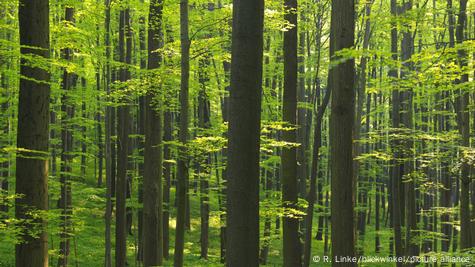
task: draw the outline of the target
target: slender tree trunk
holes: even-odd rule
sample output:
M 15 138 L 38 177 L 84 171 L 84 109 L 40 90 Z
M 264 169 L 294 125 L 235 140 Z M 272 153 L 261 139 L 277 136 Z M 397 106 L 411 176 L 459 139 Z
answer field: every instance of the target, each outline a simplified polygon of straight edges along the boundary
M 9 85 L 7 76 L 7 72 L 11 67 L 9 63 L 5 63 L 6 71 L 0 73 L 1 74 L 0 81 L 0 87 L 5 91 L 0 95 L 4 99 L 0 105 L 0 110 L 2 113 L 2 120 L 0 134 L 3 136 L 0 140 L 1 147 L 5 147 L 10 146 L 10 117 L 11 115 L 9 111 L 10 106 L 10 102 L 9 98 L 11 93 L 9 91 L 8 87 Z M 1 152 L 1 157 L 4 158 L 4 162 L 0 164 L 0 198 L 5 200 L 9 192 L 10 161 L 10 156 L 6 153 Z M 9 210 L 9 204 L 5 201 L 0 202 L 0 213 L 5 212 L 0 215 L 0 219 L 7 218 L 6 214 L 7 214 Z M 7 34 L 6 40 L 10 42 L 10 34 Z M 54 131 L 49 131 L 52 133 Z
M 170 200 L 170 194 L 172 170 L 173 165 L 170 161 L 172 158 L 171 145 L 167 143 L 173 141 L 173 114 L 171 110 L 166 109 L 164 112 L 164 137 L 163 156 L 164 160 L 163 167 L 163 174 L 165 183 L 163 187 L 163 255 L 165 259 L 169 259 L 170 233 L 169 235 L 170 221 L 170 213 L 171 209 Z M 170 24 L 167 28 L 168 43 L 173 43 L 173 39 Z M 166 62 L 167 66 L 169 66 L 173 63 Z M 167 106 L 165 102 L 165 106 Z
M 145 100 L 146 96 L 139 96 L 138 103 L 138 124 L 137 130 L 140 137 L 137 144 L 138 153 L 142 160 L 144 159 L 145 141 L 145 126 L 146 128 L 145 115 L 146 111 L 145 104 Z M 139 37 L 140 59 L 140 69 L 143 70 L 147 69 L 147 62 L 148 54 L 146 40 L 146 31 L 147 29 L 145 16 L 144 15 L 139 18 Z M 138 223 L 137 227 L 138 237 L 138 244 L 137 261 L 143 261 L 143 208 L 139 208 L 137 214 Z M 137 195 L 138 199 L 138 203 L 143 204 L 143 190 L 144 168 L 144 162 L 139 162 L 137 165 L 139 179 L 143 179 L 138 184 L 138 193 Z M 141 0 L 142 5 L 145 0 Z
M 266 213 L 265 218 L 264 227 L 263 240 L 261 240 L 261 247 L 259 259 L 259 263 L 262 265 L 266 265 L 268 260 L 269 250 L 271 239 L 271 224 L 272 226 L 271 220 L 272 216 Z M 276 170 L 264 170 L 264 176 L 265 186 L 264 184 L 266 199 L 272 199 L 272 194 L 274 174 Z M 270 158 L 274 153 L 269 153 Z
M 391 210 L 392 224 L 394 233 L 395 253 L 397 257 L 403 256 L 403 251 L 401 225 L 402 221 L 401 216 L 401 200 L 400 191 L 402 182 L 401 171 L 401 166 L 399 162 L 400 154 L 399 149 L 400 141 L 396 139 L 392 142 L 391 147 L 394 159 L 391 162 L 391 168 L 390 172 L 391 180 Z M 400 127 L 400 91 L 393 87 L 392 92 L 392 109 L 391 114 L 392 126 L 395 130 Z M 391 47 L 392 59 L 396 61 L 398 58 L 398 39 L 397 24 L 392 22 L 391 27 Z M 391 12 L 392 16 L 398 16 L 398 11 L 397 0 L 391 0 Z M 392 68 L 389 73 L 389 76 L 394 79 L 398 77 L 398 71 L 396 68 Z M 402 266 L 402 263 L 397 263 L 397 266 Z
M 412 172 L 415 170 L 413 158 L 416 156 L 412 152 L 414 144 L 414 140 L 410 137 L 405 140 L 404 149 L 404 172 L 408 179 L 404 182 L 405 188 L 405 195 L 406 205 L 405 209 L 406 213 L 406 256 L 415 256 L 419 254 L 419 248 L 417 243 L 413 241 L 417 236 L 417 211 L 416 202 L 415 181 Z M 414 50 L 414 45 L 413 34 L 410 30 L 410 25 L 403 25 L 407 27 L 403 34 L 401 53 L 401 59 L 403 62 L 404 67 L 400 77 L 403 81 L 408 76 L 407 72 L 413 69 L 413 65 L 410 61 Z M 401 94 L 401 105 L 403 112 L 402 121 L 404 125 L 406 133 L 410 136 L 414 136 L 411 133 L 413 129 L 413 93 L 411 88 L 404 88 L 405 89 Z M 404 13 L 411 11 L 412 7 L 412 1 L 407 1 L 402 8 Z
M 471 247 L 470 210 L 470 201 L 469 197 L 470 185 L 470 181 L 469 174 L 470 168 L 467 162 L 463 161 L 461 168 L 461 175 L 460 216 L 460 248 L 465 249 Z M 464 149 L 469 147 L 470 143 L 469 115 L 468 111 L 469 101 L 469 96 L 468 92 L 460 90 L 456 98 L 457 123 L 462 138 L 461 145 Z M 467 0 L 460 0 L 459 12 L 456 30 L 456 40 L 457 44 L 462 44 L 464 41 L 464 29 L 466 25 L 467 15 L 466 16 Z M 464 71 L 464 69 L 467 65 L 467 57 L 466 52 L 462 47 L 458 51 L 458 62 L 461 70 Z M 468 82 L 468 74 L 462 73 L 460 78 L 455 82 L 461 84 Z
M 331 232 L 333 257 L 344 256 L 355 256 L 354 208 L 354 189 L 355 181 L 353 181 L 352 136 L 352 131 L 354 123 L 354 98 L 355 78 L 354 59 L 349 59 L 333 67 L 330 71 L 330 84 L 333 88 L 332 93 L 330 125 L 331 181 L 331 216 L 332 225 Z M 355 16 L 355 4 L 353 0 L 332 1 L 330 44 L 330 56 L 334 62 L 339 58 L 334 54 L 344 49 L 351 48 L 354 44 Z M 356 263 L 337 264 L 334 261 L 333 266 L 356 266 Z
M 285 214 L 293 209 L 297 208 L 298 197 L 297 164 L 297 155 L 295 146 L 282 147 L 281 163 L 282 173 L 282 197 L 283 207 L 288 211 L 284 212 L 283 223 L 283 265 L 288 267 L 301 265 L 301 259 L 299 233 L 299 222 L 298 217 L 293 214 Z M 297 26 L 297 15 L 296 11 L 297 5 L 297 0 L 286 0 L 284 3 L 286 9 L 285 18 L 293 27 L 284 33 L 284 84 L 283 107 L 283 120 L 287 127 L 295 128 L 297 125 L 297 100 L 298 52 L 297 37 L 298 33 Z M 286 130 L 281 133 L 283 142 L 296 143 L 296 129 Z
M 81 179 L 85 180 L 86 175 L 87 159 L 86 155 L 87 151 L 87 145 L 86 141 L 87 133 L 87 129 L 85 125 L 81 126 L 82 139 L 81 144 L 81 160 L 80 169 Z M 81 107 L 81 115 L 84 123 L 87 119 L 87 107 L 84 93 L 86 90 L 87 83 L 85 78 L 81 76 L 81 88 L 83 93 L 83 97 Z
M 29 266 L 48 267 L 48 242 L 46 230 L 46 220 L 43 216 L 33 219 L 31 212 L 46 211 L 48 207 L 48 185 L 47 181 L 48 175 L 49 116 L 50 88 L 49 81 L 50 75 L 48 70 L 31 66 L 31 62 L 23 57 L 21 61 L 20 75 L 21 73 L 18 110 L 17 148 L 19 148 L 16 155 L 16 194 L 24 196 L 15 200 L 15 215 L 17 219 L 33 220 L 33 224 L 27 223 L 23 226 L 20 235 L 24 242 L 16 244 L 16 267 L 22 267 Z M 43 0 L 31 1 L 19 0 L 19 21 L 21 54 L 26 56 L 32 54 L 44 59 L 49 59 L 49 0 Z M 38 234 L 34 236 L 27 234 L 26 229 L 38 229 Z
M 144 164 L 144 188 L 143 195 L 144 199 L 143 222 L 143 239 L 144 243 L 143 252 L 143 258 L 144 266 L 152 266 L 161 265 L 163 261 L 163 238 L 162 213 L 163 209 L 162 182 L 162 121 L 160 101 L 158 99 L 159 92 L 157 86 L 152 86 L 147 93 L 145 100 L 145 141 Z M 163 47 L 162 14 L 163 2 L 160 0 L 151 0 L 150 5 L 148 31 L 148 70 L 153 70 L 160 67 L 162 60 L 162 54 L 156 51 Z
M 299 34 L 298 57 L 298 76 L 297 99 L 299 104 L 297 111 L 297 120 L 298 124 L 297 135 L 297 141 L 300 145 L 297 149 L 297 159 L 298 165 L 297 169 L 298 189 L 298 195 L 301 199 L 306 197 L 307 183 L 307 172 L 308 168 L 307 163 L 307 141 L 306 137 L 307 129 L 311 125 L 307 125 L 307 109 L 305 105 L 307 99 L 307 95 L 305 85 L 306 85 L 305 72 L 305 31 L 301 30 Z M 300 17 L 303 22 L 305 19 L 303 11 Z M 302 228 L 306 227 L 301 224 Z M 302 219 L 301 223 L 303 223 Z
M 169 248 L 170 236 L 169 232 L 170 222 L 170 212 L 171 208 L 170 201 L 171 176 L 172 172 L 172 164 L 166 160 L 171 160 L 171 152 L 170 145 L 165 143 L 163 150 L 165 151 L 163 157 L 165 161 L 164 166 L 163 174 L 165 183 L 163 189 L 163 255 L 165 259 L 169 259 Z M 169 142 L 173 140 L 172 130 L 173 124 L 173 117 L 171 111 L 164 111 L 164 141 Z
M 102 122 L 102 116 L 100 111 L 101 105 L 101 100 L 100 96 L 101 88 L 101 78 L 100 69 L 101 68 L 97 67 L 96 72 L 96 80 L 97 100 L 96 98 L 97 107 L 95 116 L 97 127 L 96 125 L 97 137 L 98 148 L 97 155 L 98 166 L 97 179 L 97 186 L 102 188 L 103 184 L 103 170 L 104 154 L 104 150 Z M 99 37 L 98 36 L 96 44 L 99 48 L 100 44 Z
M 127 248 L 126 244 L 127 230 L 126 207 L 127 189 L 128 150 L 129 148 L 129 132 L 130 116 L 129 112 L 130 108 L 126 100 L 122 99 L 123 103 L 117 108 L 117 114 L 118 118 L 117 131 L 118 135 L 117 140 L 118 149 L 117 150 L 117 171 L 116 194 L 116 252 L 115 256 L 116 260 L 115 264 L 118 267 L 126 266 L 126 262 Z M 126 43 L 130 43 L 126 39 L 131 38 L 130 33 L 130 11 L 127 7 L 127 9 L 120 11 L 119 36 L 119 45 L 120 61 L 127 64 L 130 64 L 130 57 L 131 47 L 126 46 Z M 128 70 L 123 67 L 120 71 L 120 79 L 122 83 L 128 80 L 130 75 Z
M 317 31 L 316 36 L 317 58 L 316 76 L 314 82 L 315 91 L 313 98 L 316 106 L 321 105 L 320 101 L 321 101 L 320 93 L 321 89 L 321 84 L 319 76 L 321 67 L 322 42 L 323 20 L 323 15 L 326 11 L 322 8 L 319 8 L 317 12 L 317 18 L 316 25 Z M 318 205 L 317 211 L 319 215 L 318 216 L 318 222 L 317 231 L 315 239 L 319 240 L 323 240 L 324 219 L 326 215 L 324 213 L 324 208 L 321 208 L 324 206 L 323 183 L 323 178 L 317 168 L 316 179 L 316 201 Z M 323 143 L 324 139 L 319 142 Z M 319 4 L 321 0 L 318 0 Z M 307 49 L 310 50 L 310 48 Z M 316 156 L 312 155 L 314 157 Z M 312 159 L 315 160 L 315 158 Z
M 68 265 L 68 259 L 70 251 L 71 221 L 72 210 L 71 181 L 72 164 L 73 140 L 73 136 L 71 122 L 74 116 L 74 106 L 70 102 L 69 95 L 72 88 L 75 77 L 75 74 L 70 73 L 65 69 L 63 70 L 62 85 L 63 93 L 61 97 L 61 109 L 62 113 L 61 120 L 61 171 L 60 175 L 61 193 L 60 199 L 58 201 L 58 208 L 62 209 L 61 217 L 60 248 L 60 254 L 58 260 L 58 266 L 62 267 Z M 74 9 L 68 6 L 65 10 L 65 19 L 66 27 L 74 23 Z M 71 48 L 64 48 L 62 58 L 67 61 L 71 61 L 73 52 Z
M 227 191 L 225 184 L 227 180 L 227 168 L 224 168 L 222 172 L 222 182 L 218 184 L 219 187 L 220 205 L 220 262 L 225 264 L 226 252 L 226 205 L 227 207 L 226 201 Z M 225 94 L 222 98 L 221 106 L 223 122 L 226 123 L 229 121 L 229 95 Z M 228 60 L 223 62 L 223 67 L 225 75 L 225 90 L 228 94 L 230 91 L 230 72 L 231 64 Z M 223 161 L 227 160 L 228 150 L 225 146 L 222 150 L 222 155 Z M 225 138 L 229 137 L 227 131 L 224 135 Z
M 1 146 L 6 147 L 12 145 L 12 136 L 11 132 L 12 126 L 12 119 L 11 117 L 12 113 L 10 109 L 12 104 L 11 97 L 13 93 L 9 86 L 11 83 L 8 75 L 8 71 L 12 70 L 13 60 L 7 60 L 0 65 L 4 68 L 2 72 L 0 72 L 1 76 L 0 81 L 0 88 L 4 88 L 1 96 L 3 99 L 0 105 L 0 110 L 2 114 L 1 132 L 2 136 L 1 141 Z M 6 197 L 9 192 L 9 183 L 11 172 L 12 163 L 11 160 L 11 155 L 6 151 L 0 154 L 4 158 L 4 162 L 0 164 L 0 198 Z M 9 204 L 4 200 L 0 206 L 0 212 L 5 212 L 0 217 L 2 219 L 7 217 L 6 215 L 9 211 Z M 4 12 L 0 12 L 0 19 L 4 19 L 8 15 L 13 15 L 15 8 L 10 11 L 6 10 Z M 11 42 L 13 37 L 11 32 L 6 32 L 4 37 L 7 42 Z M 11 19 L 7 19 L 6 25 L 11 25 L 14 21 Z M 6 49 L 12 49 L 12 45 L 8 45 Z M 52 136 L 55 132 L 51 130 L 50 132 Z M 53 114 L 52 110 L 50 113 Z
M 381 181 L 380 174 L 377 174 L 375 178 L 375 212 L 375 252 L 380 254 L 381 248 L 381 235 L 379 231 L 381 230 L 381 222 L 385 223 L 384 222 L 384 201 L 383 203 L 384 195 L 383 182 Z M 379 125 L 380 115 L 379 111 L 374 115 L 373 126 L 373 131 L 379 131 L 381 130 Z M 373 103 L 373 110 L 377 111 L 378 104 L 378 94 L 373 94 L 374 98 Z M 375 150 L 381 149 L 381 141 L 378 141 L 374 146 Z M 376 67 L 373 73 L 373 78 L 377 79 L 376 74 Z M 377 160 L 376 163 L 383 165 L 382 161 Z M 381 217 L 381 207 L 383 209 L 383 213 Z M 367 132 L 369 133 L 369 129 Z
M 229 113 L 229 121 L 228 164 L 226 172 L 227 178 L 227 217 L 226 250 L 226 266 L 231 267 L 247 266 L 252 267 L 259 266 L 259 204 L 259 161 L 260 139 L 260 124 L 262 81 L 263 37 L 264 0 L 233 0 L 233 9 L 232 53 L 231 82 L 231 89 Z
M 112 111 L 112 107 L 106 105 L 105 118 L 105 152 L 106 174 L 106 201 L 105 224 L 105 252 L 104 267 L 112 267 L 111 238 L 111 229 L 112 207 L 112 180 L 113 176 L 112 171 L 112 145 L 111 138 L 112 126 L 111 122 Z M 111 58 L 110 37 L 110 0 L 105 0 L 104 4 L 105 6 L 105 42 L 104 40 L 106 58 L 104 76 L 105 89 L 108 97 L 110 94 L 110 81 L 111 75 L 110 62 Z
M 180 116 L 179 139 L 180 145 L 178 153 L 177 172 L 177 191 L 176 195 L 177 201 L 177 211 L 174 260 L 174 266 L 179 267 L 183 266 L 184 235 L 186 222 L 187 198 L 187 192 L 189 172 L 188 168 L 189 164 L 187 147 L 189 132 L 188 134 L 189 112 L 189 71 L 190 67 L 189 58 L 190 43 L 188 29 L 188 0 L 180 0 L 180 24 L 181 46 L 181 83 L 179 100 L 180 104 Z
M 200 253 L 200 257 L 204 259 L 208 259 L 208 251 L 209 241 L 208 237 L 209 231 L 209 212 L 210 208 L 209 201 L 209 181 L 211 173 L 211 153 L 206 153 L 204 161 L 199 164 L 198 176 L 200 185 L 200 217 L 201 221 L 200 228 L 200 244 L 201 248 Z M 210 65 L 209 58 L 209 54 L 207 54 L 199 62 L 199 75 L 200 90 L 198 94 L 198 127 L 201 129 L 211 129 L 210 114 L 210 102 L 208 97 L 207 88 L 209 81 L 209 74 L 207 69 Z

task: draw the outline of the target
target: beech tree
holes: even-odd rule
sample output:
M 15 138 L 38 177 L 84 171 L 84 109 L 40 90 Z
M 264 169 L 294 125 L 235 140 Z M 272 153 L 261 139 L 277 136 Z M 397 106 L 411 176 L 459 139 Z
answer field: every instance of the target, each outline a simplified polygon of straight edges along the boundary
M 144 244 L 143 261 L 145 266 L 157 266 L 162 264 L 163 258 L 163 240 L 162 213 L 163 209 L 162 202 L 162 172 L 160 166 L 162 166 L 162 149 L 161 145 L 162 137 L 162 118 L 160 108 L 157 104 L 158 100 L 157 95 L 158 86 L 153 86 L 145 99 L 145 142 L 144 161 L 143 196 L 144 200 L 143 223 L 143 236 Z M 150 8 L 148 38 L 148 69 L 151 70 L 157 69 L 160 65 L 162 60 L 161 53 L 157 51 L 163 46 L 162 21 L 162 1 L 150 1 Z
M 22 55 L 20 71 L 21 76 L 18 106 L 17 151 L 16 164 L 18 168 L 16 172 L 16 188 L 15 193 L 20 195 L 15 202 L 15 216 L 25 223 L 21 235 L 22 241 L 16 245 L 15 262 L 16 266 L 48 266 L 48 243 L 45 214 L 39 213 L 48 209 L 48 161 L 49 127 L 50 75 L 48 67 L 49 62 L 43 62 L 43 66 L 36 66 L 28 59 L 35 55 L 44 61 L 49 59 L 49 0 L 39 1 L 19 1 L 19 21 L 21 53 Z
M 263 41 L 263 27 L 264 1 L 240 0 L 234 0 L 233 19 L 231 69 L 231 87 L 229 103 L 229 133 L 227 176 L 227 209 L 226 266 L 259 266 L 259 208 L 256 204 L 259 200 L 259 152 L 262 73 Z
M 355 4 L 353 0 L 346 1 L 332 1 L 332 8 L 330 46 L 330 56 L 335 65 L 329 70 L 330 80 L 329 85 L 332 89 L 330 124 L 331 190 L 332 240 L 332 256 L 337 257 L 347 256 L 351 257 L 355 255 L 354 208 L 354 191 L 355 181 L 352 180 L 353 174 L 352 143 L 352 131 L 354 123 L 355 108 L 355 76 L 354 59 L 346 59 L 342 62 L 338 62 L 341 58 L 340 53 L 346 49 L 352 48 L 354 44 L 355 14 Z M 356 263 L 346 263 L 347 266 L 356 266 Z

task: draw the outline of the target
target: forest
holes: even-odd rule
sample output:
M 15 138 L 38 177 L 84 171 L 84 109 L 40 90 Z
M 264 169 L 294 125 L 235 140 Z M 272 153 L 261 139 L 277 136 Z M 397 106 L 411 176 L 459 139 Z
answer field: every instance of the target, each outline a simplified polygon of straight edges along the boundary
M 475 266 L 475 152 L 475 0 L 44 0 L 0 0 L 0 267 L 224 266 L 233 267 L 273 266 L 295 267 L 322 266 Z

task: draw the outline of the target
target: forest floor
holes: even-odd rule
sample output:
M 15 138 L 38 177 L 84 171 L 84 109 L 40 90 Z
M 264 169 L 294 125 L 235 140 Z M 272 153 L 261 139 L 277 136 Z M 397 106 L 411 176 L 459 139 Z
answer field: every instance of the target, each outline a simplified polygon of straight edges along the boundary
M 71 240 L 70 266 L 93 267 L 103 266 L 104 250 L 104 223 L 105 189 L 94 187 L 92 182 L 76 181 L 71 185 L 75 190 L 73 194 L 74 216 L 74 236 Z M 186 234 L 184 266 L 222 266 L 219 256 L 220 252 L 219 231 L 220 224 L 217 197 L 210 197 L 210 211 L 209 256 L 208 260 L 200 259 L 200 219 L 199 196 L 190 190 L 191 214 L 191 229 Z M 383 227 L 384 230 L 380 231 L 381 243 L 381 252 L 377 254 L 374 251 L 374 245 L 375 235 L 374 224 L 370 224 L 367 229 L 367 233 L 364 244 L 365 256 L 385 256 L 389 255 L 388 239 L 391 234 L 388 228 Z M 268 260 L 267 266 L 282 266 L 282 244 L 281 233 L 275 233 L 275 221 L 273 219 Z M 134 210 L 134 220 L 132 228 L 132 234 L 128 238 L 128 258 L 129 266 L 142 266 L 136 261 L 137 249 L 137 216 Z M 0 242 L 0 267 L 14 267 L 14 243 L 10 239 L 5 242 Z M 49 234 L 50 265 L 56 265 L 59 245 L 59 234 Z M 173 255 L 175 224 L 173 208 L 170 220 L 170 258 L 164 262 L 164 266 L 173 266 Z M 48 225 L 49 233 L 58 233 L 58 226 L 60 210 L 52 208 Z M 314 239 L 312 246 L 312 256 L 323 256 L 324 241 Z M 56 196 L 59 191 L 59 184 L 55 183 L 50 179 L 50 193 Z M 395 264 L 381 263 L 359 266 L 392 266 Z M 313 234 L 317 232 L 317 218 L 315 214 Z M 56 207 L 56 197 L 50 200 L 50 207 Z M 321 262 L 312 264 L 312 266 L 331 266 Z M 265 220 L 261 220 L 261 235 L 263 231 Z M 114 235 L 114 226 L 111 230 L 112 238 Z M 174 190 L 170 200 L 174 200 Z M 212 194 L 217 194 L 213 190 Z

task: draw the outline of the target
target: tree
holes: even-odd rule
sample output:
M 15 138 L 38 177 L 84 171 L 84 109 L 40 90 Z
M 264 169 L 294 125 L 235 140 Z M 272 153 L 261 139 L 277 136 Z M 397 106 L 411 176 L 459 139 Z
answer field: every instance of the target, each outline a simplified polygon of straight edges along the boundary
M 129 136 L 130 108 L 127 100 L 124 96 L 123 103 L 118 107 L 117 114 L 118 118 L 117 129 L 118 136 L 117 163 L 116 203 L 116 266 L 126 266 L 126 261 L 127 248 L 126 243 L 127 231 L 126 208 L 127 184 L 128 155 L 129 145 Z M 119 39 L 119 46 L 120 62 L 131 65 L 131 38 L 130 15 L 130 9 L 120 10 Z M 124 67 L 122 67 L 119 74 L 121 82 L 125 82 L 130 79 L 130 72 Z
M 200 159 L 198 170 L 198 177 L 200 185 L 200 244 L 201 246 L 200 257 L 208 260 L 209 234 L 209 218 L 210 214 L 209 195 L 209 180 L 211 165 L 211 153 L 205 152 L 204 159 Z M 208 98 L 207 88 L 209 81 L 209 75 L 207 69 L 209 65 L 209 55 L 204 55 L 205 59 L 200 59 L 199 67 L 200 65 L 199 74 L 200 90 L 198 94 L 198 106 L 197 110 L 198 120 L 198 127 L 203 130 L 211 128 L 210 113 L 210 102 Z
M 190 43 L 188 29 L 188 0 L 180 0 L 180 25 L 181 47 L 181 79 L 179 100 L 180 104 L 180 122 L 179 137 L 180 147 L 178 152 L 177 173 L 177 192 L 176 196 L 177 200 L 177 209 L 176 230 L 175 243 L 174 266 L 179 267 L 183 266 L 184 234 L 186 221 L 188 176 L 189 176 L 188 167 L 189 162 L 187 153 L 189 114 L 189 72 L 190 66 L 189 57 Z
M 21 233 L 22 241 L 16 245 L 16 267 L 31 266 L 48 266 L 48 242 L 46 230 L 46 221 L 43 213 L 34 220 L 34 214 L 42 211 L 46 211 L 48 207 L 48 161 L 49 127 L 50 76 L 47 63 L 44 67 L 35 66 L 28 58 L 33 55 L 38 56 L 38 60 L 47 60 L 49 56 L 49 0 L 28 1 L 20 0 L 19 5 L 20 51 L 22 55 L 20 72 L 21 76 L 18 109 L 16 176 L 16 193 L 22 196 L 15 201 L 15 215 L 18 220 L 26 220 Z
M 332 5 L 330 33 L 330 56 L 335 65 L 330 70 L 330 85 L 332 89 L 330 124 L 331 189 L 331 216 L 332 226 L 331 230 L 332 242 L 332 256 L 347 256 L 351 257 L 355 255 L 354 210 L 354 187 L 355 181 L 352 180 L 353 174 L 352 143 L 352 131 L 354 123 L 355 74 L 354 59 L 343 59 L 343 62 L 339 62 L 343 57 L 339 54 L 345 49 L 351 49 L 354 44 L 355 16 L 355 4 L 353 0 L 346 0 L 342 1 L 332 1 Z M 353 263 L 346 263 L 345 266 L 357 266 Z M 334 262 L 332 266 L 338 266 Z
M 401 202 L 401 186 L 402 182 L 401 175 L 401 166 L 399 161 L 400 155 L 399 148 L 400 142 L 397 137 L 391 142 L 391 147 L 393 154 L 393 159 L 391 162 L 391 170 L 390 174 L 391 178 L 391 207 L 392 225 L 394 233 L 394 239 L 396 256 L 399 257 L 403 255 L 403 251 L 401 227 L 401 215 L 402 211 Z M 393 88 L 392 93 L 392 108 L 391 115 L 392 127 L 395 129 L 399 128 L 401 119 L 400 112 L 400 94 L 398 88 Z M 391 25 L 391 51 L 393 60 L 397 61 L 398 57 L 398 36 L 397 25 L 394 21 Z M 397 0 L 391 0 L 391 16 L 398 16 L 398 11 Z M 398 76 L 398 69 L 394 67 L 389 71 L 389 76 L 395 80 Z M 397 263 L 398 267 L 402 265 L 401 263 Z
M 233 0 L 233 19 L 231 65 L 231 89 L 228 115 L 229 121 L 228 135 L 229 139 L 228 144 L 227 187 L 226 265 L 231 267 L 246 266 L 259 266 L 259 208 L 256 204 L 259 200 L 259 158 L 260 136 L 260 114 L 261 108 L 263 43 L 263 30 L 264 0 Z
M 416 194 L 414 172 L 414 154 L 411 152 L 414 145 L 413 139 L 409 137 L 404 142 L 404 159 L 403 167 L 405 176 L 404 189 L 406 203 L 405 207 L 406 215 L 406 255 L 410 256 L 414 256 L 418 255 L 419 245 L 413 241 L 417 235 Z M 413 34 L 410 30 L 410 25 L 404 25 L 407 30 L 404 30 L 402 34 L 401 51 L 401 59 L 403 62 L 403 67 L 400 73 L 400 79 L 405 79 L 410 71 L 413 69 L 413 65 L 411 61 L 411 56 L 413 55 L 414 45 Z M 403 111 L 401 116 L 403 125 L 408 133 L 411 133 L 413 127 L 413 90 L 410 88 L 405 88 L 401 86 L 404 90 L 400 94 L 401 107 Z M 404 15 L 412 10 L 412 1 L 406 1 L 402 8 L 402 15 Z
M 294 128 L 298 125 L 296 116 L 297 110 L 297 71 L 298 67 L 297 44 L 297 0 L 287 0 L 284 5 L 286 9 L 285 18 L 293 27 L 284 33 L 284 70 L 283 115 L 283 122 L 289 127 Z M 283 148 L 281 157 L 282 163 L 282 196 L 283 206 L 287 213 L 297 208 L 298 197 L 297 176 L 297 155 L 295 146 L 291 145 Z M 297 266 L 301 265 L 300 244 L 298 230 L 299 232 L 299 224 L 298 217 L 287 214 L 283 219 L 283 248 L 284 266 Z M 289 143 L 296 143 L 296 129 L 282 131 L 282 140 Z
M 62 113 L 61 122 L 61 170 L 60 175 L 61 191 L 61 195 L 58 201 L 58 208 L 62 208 L 61 221 L 62 219 L 61 225 L 62 227 L 60 235 L 61 240 L 60 245 L 60 256 L 58 259 L 58 266 L 67 266 L 70 249 L 71 223 L 70 221 L 72 213 L 71 178 L 72 166 L 73 139 L 73 135 L 71 127 L 71 121 L 74 115 L 74 109 L 68 96 L 69 92 L 75 84 L 77 80 L 77 76 L 73 73 L 69 73 L 67 69 L 64 69 L 62 79 L 62 87 L 63 93 L 61 99 L 61 109 Z M 66 7 L 65 12 L 65 22 L 67 27 L 74 23 L 74 9 L 70 7 Z M 73 56 L 73 51 L 69 47 L 62 50 L 64 60 L 71 61 Z
M 158 90 L 157 86 L 153 86 L 148 93 L 145 100 L 145 136 L 144 169 L 143 195 L 144 199 L 143 222 L 143 238 L 144 242 L 143 261 L 145 266 L 152 266 L 161 265 L 163 260 L 163 241 L 162 212 L 163 208 L 162 201 L 162 150 L 161 146 L 162 140 L 162 121 L 161 112 L 155 103 L 158 101 Z M 148 70 L 154 70 L 160 67 L 162 59 L 161 52 L 156 51 L 163 47 L 162 20 L 162 0 L 154 0 L 150 2 L 148 38 Z
M 106 172 L 106 200 L 105 223 L 105 260 L 105 267 L 112 267 L 111 238 L 112 199 L 112 181 L 113 177 L 112 168 L 112 144 L 111 140 L 112 128 L 112 107 L 108 106 L 107 105 L 105 113 L 105 150 Z M 105 42 L 105 60 L 106 60 L 104 72 L 104 77 L 105 89 L 108 97 L 110 94 L 110 85 L 111 73 L 110 62 L 111 58 L 110 39 L 110 0 L 105 0 L 104 4 L 105 8 L 105 18 L 104 22 L 105 30 Z

